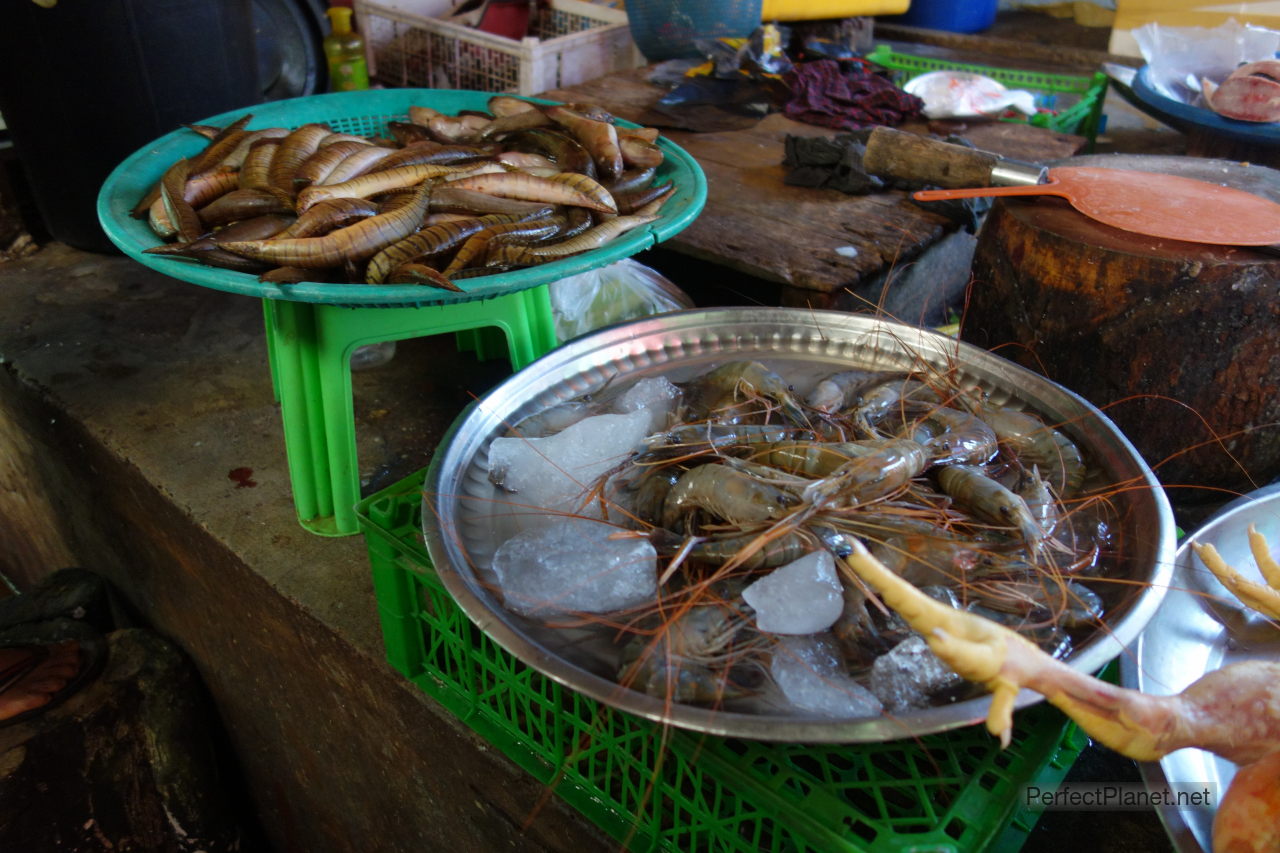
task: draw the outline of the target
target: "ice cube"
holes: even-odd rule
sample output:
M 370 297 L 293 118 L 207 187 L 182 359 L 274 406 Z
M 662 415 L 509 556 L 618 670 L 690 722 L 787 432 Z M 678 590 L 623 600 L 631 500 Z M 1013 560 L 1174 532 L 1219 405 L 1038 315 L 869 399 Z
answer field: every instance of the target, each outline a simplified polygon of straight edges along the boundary
M 846 674 L 834 640 L 825 635 L 781 636 L 772 656 L 770 675 L 789 702 L 800 710 L 831 717 L 854 718 L 879 715 L 882 711 L 881 702 L 869 691 Z
M 932 652 L 923 636 L 915 634 L 896 645 L 890 652 L 877 658 L 872 666 L 869 683 L 871 690 L 890 711 L 896 712 L 927 706 L 931 695 L 959 683 L 962 679 Z
M 640 606 L 655 599 L 657 591 L 656 551 L 645 538 L 610 539 L 619 529 L 611 525 L 580 518 L 564 517 L 554 519 L 542 528 L 523 532 L 503 543 L 494 554 L 493 567 L 507 607 L 526 615 L 544 617 L 567 612 L 601 613 Z
M 843 608 L 843 589 L 836 574 L 833 556 L 827 550 L 818 550 L 779 568 L 744 589 L 743 598 L 755 610 L 757 628 L 765 632 L 795 635 L 811 634 L 826 630 L 839 618 Z
M 586 418 L 592 414 L 592 408 L 587 402 L 575 399 L 563 402 L 522 419 L 512 430 L 513 435 L 529 438 L 545 437 L 562 431 Z
M 618 413 L 628 413 L 644 410 L 648 412 L 650 417 L 648 432 L 652 433 L 665 429 L 670 415 L 674 410 L 681 396 L 681 390 L 664 377 L 649 377 L 640 380 L 621 394 L 613 405 L 613 410 Z
M 648 433 L 649 415 L 648 411 L 638 410 L 628 414 L 606 414 L 589 417 L 554 435 L 541 438 L 501 437 L 494 439 L 489 448 L 489 478 L 510 494 L 509 501 L 527 513 L 531 507 L 544 509 L 552 513 L 578 512 L 598 477 L 624 461 Z

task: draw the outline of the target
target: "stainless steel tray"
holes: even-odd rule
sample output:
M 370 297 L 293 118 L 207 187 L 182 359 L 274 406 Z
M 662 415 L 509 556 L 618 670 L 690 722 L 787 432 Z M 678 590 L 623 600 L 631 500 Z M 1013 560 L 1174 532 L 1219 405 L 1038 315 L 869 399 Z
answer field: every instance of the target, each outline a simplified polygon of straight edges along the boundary
M 1276 659 L 1280 654 L 1280 631 L 1263 617 L 1238 604 L 1185 543 L 1176 552 L 1171 589 L 1136 646 L 1135 654 L 1121 657 L 1121 684 L 1155 695 L 1167 695 L 1180 692 L 1204 674 L 1234 662 L 1257 658 Z M 1226 562 L 1252 580 L 1262 580 L 1248 547 L 1247 528 L 1252 522 L 1274 547 L 1280 543 L 1280 487 L 1270 487 L 1235 501 L 1187 539 L 1214 546 Z M 1156 762 L 1139 765 L 1149 791 L 1210 789 L 1213 804 L 1219 800 L 1235 775 L 1235 764 L 1201 749 L 1181 749 Z M 1165 806 L 1157 809 L 1177 850 L 1186 853 L 1209 851 L 1214 808 Z
M 1093 406 L 1055 383 L 988 352 L 932 331 L 840 312 L 771 308 L 727 308 L 678 312 L 609 327 L 566 344 L 515 374 L 461 414 L 435 455 L 424 486 L 424 532 L 429 553 L 445 586 L 478 626 L 519 659 L 548 676 L 606 704 L 640 716 L 703 732 L 762 740 L 805 742 L 860 742 L 892 740 L 971 724 L 984 718 L 989 700 L 980 697 L 899 716 L 838 720 L 782 714 L 751 714 L 673 704 L 622 687 L 600 671 L 584 648 L 548 636 L 534 624 L 505 609 L 484 576 L 496 545 L 492 514 L 496 495 L 487 477 L 487 445 L 510 424 L 557 403 L 599 389 L 612 380 L 664 375 L 679 381 L 725 361 L 744 358 L 758 359 L 783 374 L 801 393 L 826 372 L 854 367 L 888 370 L 953 367 L 961 384 L 985 390 L 997 404 L 1019 405 L 1039 413 L 1068 432 L 1108 482 L 1129 484 L 1115 494 L 1123 576 L 1142 583 L 1113 586 L 1128 591 L 1112 603 L 1106 628 L 1079 645 L 1070 662 L 1082 671 L 1095 672 L 1135 638 L 1155 611 L 1167 585 L 1174 550 L 1175 530 L 1169 504 L 1151 471 L 1125 437 Z M 1038 695 L 1026 690 L 1018 699 L 1019 708 L 1040 700 Z

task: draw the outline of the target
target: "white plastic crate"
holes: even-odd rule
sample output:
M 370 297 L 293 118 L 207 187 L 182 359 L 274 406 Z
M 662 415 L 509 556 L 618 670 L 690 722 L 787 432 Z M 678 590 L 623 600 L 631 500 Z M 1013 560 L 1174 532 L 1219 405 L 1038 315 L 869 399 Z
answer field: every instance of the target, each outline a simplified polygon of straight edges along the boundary
M 387 5 L 357 0 L 354 5 L 359 30 L 367 42 L 370 76 L 387 86 L 462 89 L 531 95 L 555 88 L 574 85 L 611 72 L 641 65 L 643 61 L 632 40 L 625 11 L 579 0 L 554 0 L 538 13 L 529 30 L 537 35 L 515 40 L 449 22 L 443 19 L 422 16 Z

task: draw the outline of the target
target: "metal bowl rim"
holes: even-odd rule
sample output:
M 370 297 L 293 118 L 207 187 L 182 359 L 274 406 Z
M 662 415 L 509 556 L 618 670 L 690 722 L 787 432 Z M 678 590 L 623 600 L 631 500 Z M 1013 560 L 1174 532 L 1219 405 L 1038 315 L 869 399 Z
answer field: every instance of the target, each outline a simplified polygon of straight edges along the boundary
M 450 494 L 442 485 L 458 445 L 491 439 L 465 436 L 468 422 L 490 402 L 528 382 L 534 375 L 553 375 L 591 354 L 622 345 L 634 346 L 645 337 L 687 329 L 716 329 L 759 326 L 809 329 L 817 325 L 829 330 L 850 323 L 844 331 L 879 332 L 884 331 L 946 342 L 980 362 L 986 359 L 1083 409 L 1124 452 L 1148 488 L 1160 528 L 1155 538 L 1157 555 L 1146 590 L 1134 599 L 1119 620 L 1084 644 L 1067 662 L 1081 671 L 1095 673 L 1134 641 L 1154 614 L 1167 589 L 1172 571 L 1175 527 L 1171 507 L 1156 478 L 1132 444 L 1104 414 L 1078 395 L 1042 376 L 977 347 L 927 329 L 845 312 L 803 309 L 727 307 L 679 311 L 606 327 L 560 346 L 507 379 L 468 406 L 450 426 L 431 461 L 424 484 L 423 522 L 427 549 L 443 585 L 473 622 L 501 647 L 550 678 L 607 705 L 644 718 L 708 734 L 771 741 L 819 743 L 881 742 L 945 731 L 984 721 L 989 695 L 900 715 L 850 719 L 755 715 L 665 703 L 574 666 L 530 639 L 503 619 L 501 603 L 489 604 L 471 585 L 474 575 L 457 569 L 467 561 L 458 559 L 456 537 L 440 535 L 439 526 L 428 521 L 440 515 L 433 497 Z M 1014 703 L 1018 709 L 1043 701 L 1040 694 L 1023 689 Z

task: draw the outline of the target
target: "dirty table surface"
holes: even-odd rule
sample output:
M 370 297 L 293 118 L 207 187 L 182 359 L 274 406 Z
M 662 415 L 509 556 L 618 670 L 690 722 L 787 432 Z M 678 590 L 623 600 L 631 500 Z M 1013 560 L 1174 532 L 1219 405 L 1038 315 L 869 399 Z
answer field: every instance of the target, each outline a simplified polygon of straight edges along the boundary
M 835 135 L 841 131 L 795 121 L 774 112 L 748 128 L 700 133 L 663 127 L 662 132 L 692 155 L 701 164 L 708 180 L 708 198 L 703 213 L 690 227 L 664 244 L 666 248 L 782 285 L 784 303 L 827 307 L 824 298 L 883 274 L 895 266 L 911 260 L 957 227 L 950 219 L 910 202 L 903 191 L 890 191 L 855 197 L 833 189 L 802 188 L 785 184 L 784 143 L 787 136 Z M 979 147 L 1016 159 L 1042 162 L 1069 156 L 1083 149 L 1085 138 L 1013 123 L 996 122 L 928 124 L 920 120 L 901 127 L 919 132 L 958 133 Z M 560 101 L 598 104 L 625 120 L 645 124 L 654 118 L 653 109 L 666 90 L 647 81 L 652 69 L 642 68 L 614 73 L 585 83 L 542 93 L 541 97 Z

